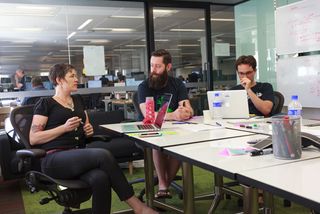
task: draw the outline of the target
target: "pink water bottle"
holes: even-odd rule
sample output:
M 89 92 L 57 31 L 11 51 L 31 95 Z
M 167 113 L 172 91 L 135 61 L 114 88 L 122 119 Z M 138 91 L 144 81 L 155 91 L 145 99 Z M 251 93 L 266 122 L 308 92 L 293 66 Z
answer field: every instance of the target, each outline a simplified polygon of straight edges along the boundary
M 146 103 L 145 101 L 146 107 L 146 113 L 145 117 L 143 121 L 144 124 L 153 124 L 155 121 L 155 114 L 154 105 L 154 101 L 153 97 L 146 97 Z

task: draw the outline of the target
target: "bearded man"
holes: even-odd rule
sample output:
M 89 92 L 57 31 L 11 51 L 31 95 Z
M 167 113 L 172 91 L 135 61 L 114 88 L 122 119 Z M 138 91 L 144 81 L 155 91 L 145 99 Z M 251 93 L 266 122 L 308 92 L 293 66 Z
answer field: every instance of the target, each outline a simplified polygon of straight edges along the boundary
M 142 113 L 145 117 L 146 104 L 145 103 L 146 97 L 153 97 L 155 101 L 155 111 L 158 111 L 162 104 L 163 96 L 165 93 L 169 93 L 173 95 L 170 104 L 165 120 L 173 120 L 180 121 L 190 119 L 193 115 L 193 110 L 188 99 L 187 90 L 183 82 L 178 78 L 168 75 L 172 68 L 172 58 L 169 52 L 163 49 L 158 50 L 153 52 L 151 56 L 150 63 L 151 70 L 148 79 L 141 83 L 138 88 L 138 99 Z M 158 178 L 159 179 L 158 192 L 156 193 L 155 198 L 171 198 L 171 195 L 168 189 L 169 185 L 173 180 L 180 166 L 180 162 L 177 160 L 157 150 L 153 150 L 153 159 Z

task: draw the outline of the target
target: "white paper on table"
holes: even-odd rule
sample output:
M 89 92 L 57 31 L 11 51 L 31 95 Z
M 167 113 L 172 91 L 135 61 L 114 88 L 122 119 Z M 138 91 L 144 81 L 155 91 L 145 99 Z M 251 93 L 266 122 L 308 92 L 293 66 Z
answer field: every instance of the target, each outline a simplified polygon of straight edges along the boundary
M 219 129 L 223 128 L 222 126 L 214 125 L 197 124 L 179 124 L 179 126 L 177 127 L 190 131 L 195 132 L 209 130 Z
M 320 127 L 311 127 L 301 126 L 301 131 L 304 132 L 314 135 L 318 137 L 320 137 Z

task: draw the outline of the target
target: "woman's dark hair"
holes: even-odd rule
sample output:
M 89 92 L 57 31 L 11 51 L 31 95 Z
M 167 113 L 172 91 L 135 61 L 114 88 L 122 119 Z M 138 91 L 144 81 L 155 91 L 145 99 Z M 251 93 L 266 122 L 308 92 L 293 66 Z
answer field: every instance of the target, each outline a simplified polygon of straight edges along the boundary
M 49 73 L 49 79 L 54 86 L 58 85 L 57 84 L 56 80 L 57 78 L 62 79 L 64 79 L 67 73 L 71 71 L 73 69 L 75 69 L 76 68 L 72 65 L 65 63 L 61 63 L 63 64 L 56 64 L 51 67 Z
M 153 52 L 152 52 L 151 56 L 158 57 L 163 57 L 163 62 L 165 65 L 169 65 L 167 64 L 172 63 L 172 59 L 171 55 L 167 50 L 163 49 L 158 49 L 160 50 L 157 50 Z
M 243 55 L 241 56 L 236 60 L 235 67 L 236 71 L 238 71 L 238 66 L 242 64 L 245 64 L 249 65 L 254 69 L 252 70 L 256 70 L 256 59 L 251 55 L 245 56 L 247 55 Z

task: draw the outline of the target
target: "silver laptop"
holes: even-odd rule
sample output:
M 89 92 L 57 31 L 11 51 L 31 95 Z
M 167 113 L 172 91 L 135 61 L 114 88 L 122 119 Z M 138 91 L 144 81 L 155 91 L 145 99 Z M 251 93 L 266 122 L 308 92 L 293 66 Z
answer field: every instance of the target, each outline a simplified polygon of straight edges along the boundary
M 157 131 L 161 130 L 161 128 L 165 119 L 166 114 L 170 104 L 172 96 L 172 94 L 167 93 L 163 95 L 162 96 L 162 105 L 157 114 L 154 124 L 151 124 L 145 125 L 141 123 L 142 124 L 128 124 L 122 125 L 122 129 L 124 133 L 133 133 L 148 132 Z
M 247 94 L 245 90 L 224 90 L 220 91 L 208 91 L 207 93 L 209 109 L 212 116 L 213 114 L 213 105 L 214 97 L 215 93 L 220 93 L 222 101 L 222 118 L 227 119 L 245 119 L 249 118 L 249 110 Z

